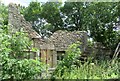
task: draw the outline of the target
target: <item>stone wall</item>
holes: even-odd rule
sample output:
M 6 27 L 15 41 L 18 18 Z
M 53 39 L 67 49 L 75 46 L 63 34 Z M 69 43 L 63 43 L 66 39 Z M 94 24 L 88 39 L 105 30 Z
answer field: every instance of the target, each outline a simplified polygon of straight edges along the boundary
M 91 46 L 88 45 L 85 50 L 84 52 L 85 56 L 86 54 L 88 58 L 89 56 L 93 57 L 95 59 L 99 60 L 110 59 L 111 57 L 109 56 L 113 55 L 112 49 L 111 51 L 109 48 L 105 48 L 100 42 L 96 42 Z
M 94 49 L 93 52 L 94 50 L 96 54 L 95 58 L 98 59 L 102 60 L 106 59 L 110 59 L 110 56 L 113 55 L 112 52 L 113 54 L 112 50 L 108 49 L 110 48 L 105 48 L 100 42 L 96 42 L 94 45 Z

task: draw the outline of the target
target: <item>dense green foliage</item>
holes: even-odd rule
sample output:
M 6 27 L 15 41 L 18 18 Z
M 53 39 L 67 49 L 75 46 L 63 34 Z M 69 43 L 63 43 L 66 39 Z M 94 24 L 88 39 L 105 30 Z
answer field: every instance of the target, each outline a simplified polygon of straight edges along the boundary
M 100 42 L 105 46 L 111 48 L 115 48 L 113 47 L 117 45 L 115 44 L 119 42 L 117 33 L 113 27 L 115 26 L 113 25 L 117 23 L 118 14 L 117 5 L 118 7 L 117 3 L 93 3 L 91 4 L 90 4 L 88 8 L 90 10 L 87 10 L 87 15 L 88 15 L 87 17 L 88 21 L 87 19 L 87 24 L 84 26 L 88 27 L 88 30 L 90 30 L 91 36 L 95 41 Z
M 73 30 L 87 31 L 89 36 L 95 41 L 100 42 L 106 47 L 111 49 L 115 49 L 116 46 L 120 40 L 120 36 L 119 35 L 115 28 L 118 23 L 119 13 L 120 9 L 119 2 L 112 2 L 114 3 L 108 2 L 90 2 L 92 3 L 84 2 L 86 3 L 80 2 L 71 2 L 73 3 L 65 2 L 63 6 L 62 3 L 50 2 L 43 3 L 35 2 L 30 2 L 29 6 L 25 8 L 26 7 L 18 5 L 18 9 L 19 7 L 21 11 L 21 14 L 23 14 L 26 20 L 31 22 L 34 29 L 43 37 L 48 37 L 54 32 L 58 30 L 62 30 L 75 31 Z M 0 17 L 2 18 L 3 24 L 7 25 L 8 23 L 8 19 L 7 21 L 8 16 L 7 11 L 8 13 L 7 7 L 3 5 L 5 4 L 0 4 L 1 6 Z
M 50 23 L 53 27 L 52 26 L 51 32 L 54 32 L 58 30 L 62 29 L 63 25 L 63 21 L 62 21 L 59 7 L 61 6 L 61 3 L 57 3 L 53 2 L 54 3 L 48 2 L 42 5 L 42 7 L 41 18 L 43 18 L 47 21 L 46 22 Z M 48 14 L 49 12 L 49 16 Z
M 62 76 L 65 71 L 65 69 L 68 69 L 70 71 L 73 69 L 74 63 L 78 60 L 77 57 L 80 57 L 81 51 L 80 53 L 79 45 L 80 43 L 76 44 L 72 44 L 68 49 L 67 51 L 66 49 L 66 53 L 62 61 L 61 60 L 57 67 L 55 71 L 52 76 L 53 79 L 55 76 Z
M 119 3 L 117 2 L 75 2 L 69 3 L 71 2 L 65 2 L 63 6 L 61 3 L 51 2 L 47 2 L 40 5 L 39 2 L 31 2 L 29 6 L 26 8 L 25 13 L 27 12 L 27 15 L 24 15 L 28 21 L 37 22 L 33 24 L 34 28 L 36 28 L 35 30 L 44 37 L 47 36 L 47 37 L 51 35 L 54 32 L 58 30 L 65 30 L 72 31 L 77 30 L 84 31 L 88 32 L 88 34 L 94 41 L 101 42 L 104 46 L 108 48 L 113 49 L 115 48 L 117 44 L 120 40 L 118 33 L 115 28 L 118 23 L 119 13 Z M 31 9 L 34 9 L 34 12 L 31 12 Z M 34 17 L 29 15 L 34 14 Z M 33 4 L 34 6 L 34 7 L 32 6 Z M 37 5 L 34 5 L 35 4 Z
M 17 79 L 34 79 L 35 77 L 35 76 L 39 75 L 42 69 L 43 69 L 43 65 L 40 61 L 39 59 L 24 59 L 27 58 L 27 57 L 29 58 L 31 57 L 28 57 L 27 53 L 23 52 L 25 50 L 31 49 L 30 45 L 29 40 L 25 34 L 21 32 L 16 32 L 15 34 L 11 35 L 5 33 L 4 30 L 1 29 L 0 32 L 0 52 L 1 50 L 0 54 L 0 58 L 1 58 L 0 64 L 2 67 L 2 69 L 1 74 L 2 74 L 1 78 L 4 79 L 10 79 L 8 78 Z
M 33 24 L 36 19 L 37 21 L 40 15 L 41 10 L 40 3 L 36 2 L 31 2 L 27 8 L 25 12 L 26 13 L 23 13 L 25 17 L 26 20 L 31 21 L 32 21 Z
M 21 29 L 21 32 L 17 32 L 13 34 L 8 29 L 10 28 L 6 25 L 8 25 L 8 9 L 4 4 L 0 3 L 0 78 L 3 79 L 11 79 L 11 81 L 14 79 L 34 79 L 39 76 L 41 72 L 44 68 L 44 64 L 40 62 L 40 60 L 38 58 L 34 59 L 29 59 L 30 57 L 29 53 L 23 52 L 27 50 L 31 50 L 32 49 L 31 44 L 32 44 L 31 42 L 27 36 L 27 34 L 23 33 Z
M 54 32 L 58 30 L 66 30 L 71 31 L 78 30 L 83 31 L 83 30 L 88 32 L 88 35 L 94 39 L 94 41 L 100 42 L 105 46 L 111 49 L 114 49 L 116 45 L 120 40 L 120 32 L 116 31 L 115 28 L 116 24 L 118 24 L 118 19 L 120 15 L 119 13 L 120 8 L 120 4 L 118 3 L 100 3 L 102 2 L 90 3 L 74 2 L 72 3 L 66 2 L 63 6 L 62 3 L 55 3 L 46 2 L 48 3 L 31 2 L 29 6 L 25 8 L 25 7 L 19 5 L 20 10 L 21 14 L 23 14 L 27 21 L 33 22 L 32 23 L 32 25 L 35 30 L 44 37 L 48 37 Z M 29 53 L 25 53 L 24 50 L 32 50 L 30 41 L 27 37 L 23 32 L 17 32 L 11 36 L 10 32 L 11 33 L 8 29 L 8 9 L 5 5 L 0 3 L 0 68 L 1 66 L 0 77 L 2 79 L 33 79 L 37 78 L 43 69 L 45 69 L 43 63 L 41 63 L 39 59 L 28 59 L 29 57 Z M 81 56 L 80 48 L 79 50 L 78 45 L 79 44 L 74 44 L 70 46 L 66 52 L 66 56 L 64 58 L 58 65 L 52 76 L 52 78 L 59 79 L 103 79 L 120 78 L 119 75 L 120 75 L 119 71 L 120 71 L 119 67 L 120 65 L 119 60 L 117 61 L 116 59 L 115 63 L 111 64 L 111 61 L 103 61 L 97 62 L 99 61 L 93 61 L 89 60 L 83 64 L 79 61 L 76 58 Z M 79 67 L 74 64 L 77 62 L 79 63 Z

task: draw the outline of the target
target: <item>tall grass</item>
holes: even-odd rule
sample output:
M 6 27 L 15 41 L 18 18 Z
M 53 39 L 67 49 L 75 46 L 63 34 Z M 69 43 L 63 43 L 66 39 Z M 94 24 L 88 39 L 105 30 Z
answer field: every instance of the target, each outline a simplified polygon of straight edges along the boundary
M 116 60 L 114 64 L 110 64 L 112 63 L 109 61 L 101 61 L 101 63 L 99 63 L 96 61 L 93 63 L 85 62 L 84 64 L 80 64 L 80 65 L 79 67 L 75 66 L 72 66 L 72 67 L 71 71 L 69 68 L 65 67 L 64 66 L 64 71 L 65 72 L 61 72 L 60 68 L 57 72 L 57 76 L 55 76 L 55 79 L 118 79 L 120 78 L 119 74 L 120 76 L 120 70 L 119 66 L 120 66 L 119 60 Z M 60 74 L 62 73 L 62 75 Z
M 70 73 L 68 69 L 69 68 L 65 69 L 65 71 L 61 77 L 55 77 L 58 79 L 116 79 L 120 78 L 119 74 L 120 76 L 120 69 L 119 68 L 120 64 L 117 60 L 114 64 L 110 65 L 112 64 L 108 61 L 102 61 L 101 64 L 98 64 L 96 60 L 96 63 L 90 63 L 86 62 L 85 64 L 81 64 L 81 66 L 79 67 L 74 67 L 72 71 L 71 69 Z

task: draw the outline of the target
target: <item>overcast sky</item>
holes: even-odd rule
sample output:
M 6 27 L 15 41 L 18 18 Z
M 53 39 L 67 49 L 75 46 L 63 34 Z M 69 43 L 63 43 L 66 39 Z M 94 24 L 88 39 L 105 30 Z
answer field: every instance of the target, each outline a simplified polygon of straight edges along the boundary
M 7 5 L 12 2 L 13 3 L 20 4 L 24 6 L 28 6 L 31 1 L 37 1 L 35 0 L 0 0 L 1 1 L 6 5 Z M 50 0 L 36 0 L 39 2 L 45 2 Z M 52 0 L 55 1 L 63 1 L 63 2 L 67 0 Z
M 59 1 L 62 2 L 60 1 L 64 2 L 67 1 L 72 2 L 74 2 L 79 1 L 77 2 L 81 1 L 79 2 L 84 1 L 89 1 L 87 2 L 91 1 L 95 2 L 94 1 L 107 2 L 116 2 L 117 1 L 118 2 L 120 0 L 36 0 L 39 2 L 44 2 L 51 1 L 55 2 Z M 24 6 L 28 6 L 31 1 L 37 1 L 35 0 L 0 0 L 1 1 L 6 5 L 7 5 L 12 2 L 13 3 L 20 4 Z

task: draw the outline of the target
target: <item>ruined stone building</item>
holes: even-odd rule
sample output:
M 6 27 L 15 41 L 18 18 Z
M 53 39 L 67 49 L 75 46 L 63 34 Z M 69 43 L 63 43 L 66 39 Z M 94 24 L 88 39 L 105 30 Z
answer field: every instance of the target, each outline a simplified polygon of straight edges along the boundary
M 40 57 L 41 59 L 41 61 L 45 62 L 45 63 L 50 65 L 50 67 L 55 67 L 57 63 L 57 60 L 60 60 L 62 58 L 62 54 L 66 52 L 65 51 L 69 46 L 70 45 L 78 41 L 82 42 L 81 49 L 81 51 L 84 51 L 86 47 L 87 43 L 87 33 L 83 31 L 75 31 L 71 32 L 65 31 L 60 30 L 53 33 L 53 34 L 50 38 L 46 39 L 42 39 L 40 35 L 38 34 L 37 33 L 37 32 L 33 30 L 31 25 L 28 21 L 27 22 L 24 18 L 20 13 L 16 6 L 17 5 L 11 4 L 9 6 L 9 21 L 8 21 L 10 26 L 10 30 L 14 32 L 17 31 L 18 31 L 22 28 L 25 33 L 28 33 L 29 38 L 33 41 L 33 47 L 35 47 L 40 51 L 36 53 L 38 54 L 34 54 Z

